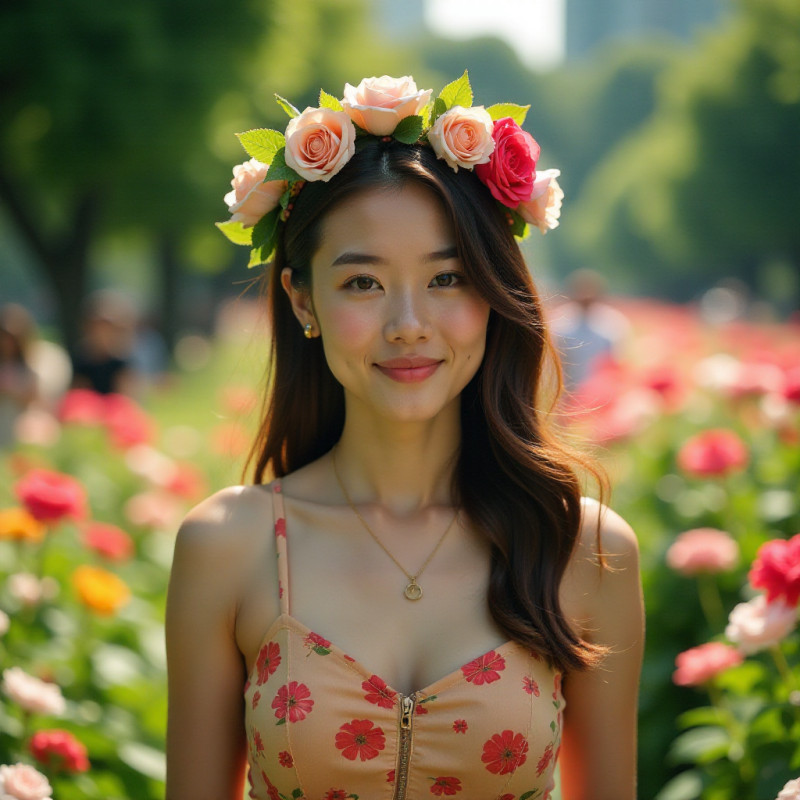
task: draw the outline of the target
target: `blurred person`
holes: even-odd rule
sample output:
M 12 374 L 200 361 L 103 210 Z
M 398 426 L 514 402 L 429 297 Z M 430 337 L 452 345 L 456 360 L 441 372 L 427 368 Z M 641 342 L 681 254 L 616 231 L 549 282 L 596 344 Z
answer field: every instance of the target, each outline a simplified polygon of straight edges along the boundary
M 35 329 L 33 318 L 23 306 L 10 302 L 0 308 L 0 447 L 7 447 L 14 443 L 14 426 L 21 413 L 34 403 L 38 395 L 38 386 L 37 375 L 28 362 L 27 354 Z
M 601 504 L 582 498 L 576 466 L 589 464 L 554 438 L 541 373 L 552 357 L 540 301 L 511 227 L 555 228 L 560 197 L 555 170 L 535 173 L 538 144 L 509 116 L 493 121 L 486 108 L 453 105 L 425 132 L 420 113 L 431 97 L 410 79 L 382 77 L 344 88 L 348 111 L 310 108 L 292 119 L 275 160 L 302 171 L 265 183 L 266 165 L 252 162 L 237 167 L 228 203 L 232 238 L 276 232 L 259 246 L 262 261 L 274 260 L 264 276 L 271 328 L 266 410 L 251 455 L 252 485 L 225 488 L 191 511 L 178 532 L 168 595 L 166 624 L 168 671 L 167 800 L 240 800 L 249 775 L 251 799 L 288 797 L 414 800 L 456 794 L 469 800 L 551 794 L 559 759 L 562 800 L 635 800 L 637 691 L 643 644 L 643 614 L 635 535 L 625 521 Z M 465 75 L 455 95 L 472 97 Z M 354 119 L 363 131 L 357 149 Z
M 132 395 L 136 393 L 136 371 L 132 363 L 132 352 L 135 318 L 135 310 L 127 298 L 113 290 L 101 290 L 87 297 L 82 322 L 82 334 L 70 355 L 73 369 L 72 388 L 87 388 L 102 394 L 119 393 Z
M 606 286 L 604 278 L 598 273 L 589 269 L 579 269 L 570 275 L 567 287 L 567 301 L 555 307 L 551 313 L 550 323 L 560 352 L 565 385 L 568 390 L 577 388 L 591 373 L 595 365 L 608 358 L 617 359 L 630 330 L 630 325 L 624 314 L 603 301 Z

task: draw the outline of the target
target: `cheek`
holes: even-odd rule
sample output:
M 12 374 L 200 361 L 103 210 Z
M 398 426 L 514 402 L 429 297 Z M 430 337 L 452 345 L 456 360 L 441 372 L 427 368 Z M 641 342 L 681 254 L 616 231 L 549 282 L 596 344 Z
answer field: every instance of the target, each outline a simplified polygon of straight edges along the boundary
M 477 297 L 467 302 L 461 303 L 449 310 L 443 321 L 446 328 L 445 333 L 454 344 L 471 349 L 477 348 L 482 355 L 485 342 L 490 309 L 487 303 Z

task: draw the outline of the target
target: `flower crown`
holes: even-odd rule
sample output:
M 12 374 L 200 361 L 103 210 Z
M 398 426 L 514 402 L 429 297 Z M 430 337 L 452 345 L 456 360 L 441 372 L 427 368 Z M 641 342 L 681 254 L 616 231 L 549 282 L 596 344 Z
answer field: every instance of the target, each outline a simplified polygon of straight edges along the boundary
M 411 144 L 425 143 L 456 172 L 460 168 L 473 170 L 505 212 L 514 235 L 525 238 L 529 222 L 544 233 L 558 225 L 563 193 L 557 182 L 560 170 L 536 171 L 540 148 L 532 136 L 520 128 L 530 107 L 505 102 L 488 107 L 472 106 L 473 95 L 466 70 L 460 78 L 445 86 L 437 98 L 431 102 L 432 90 L 419 91 L 412 77 L 393 78 L 388 76 L 366 78 L 356 87 L 346 83 L 341 101 L 321 90 L 318 108 L 307 108 L 302 113 L 278 94 L 275 99 L 290 117 L 285 134 L 271 129 L 255 129 L 237 135 L 250 160 L 233 168 L 232 190 L 223 197 L 232 218 L 216 225 L 235 244 L 251 246 L 250 267 L 270 261 L 275 249 L 280 223 L 288 220 L 295 198 L 306 181 L 328 181 L 340 171 L 369 136 Z

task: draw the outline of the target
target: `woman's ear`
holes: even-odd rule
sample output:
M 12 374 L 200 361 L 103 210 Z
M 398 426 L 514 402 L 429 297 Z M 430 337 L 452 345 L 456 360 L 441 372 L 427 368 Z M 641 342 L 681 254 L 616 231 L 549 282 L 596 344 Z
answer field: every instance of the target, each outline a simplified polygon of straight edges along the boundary
M 307 338 L 312 338 L 319 335 L 318 325 L 314 313 L 310 292 L 305 289 L 297 289 L 292 286 L 291 280 L 292 270 L 288 267 L 284 267 L 281 273 L 281 285 L 289 298 L 294 314 L 303 328 Z

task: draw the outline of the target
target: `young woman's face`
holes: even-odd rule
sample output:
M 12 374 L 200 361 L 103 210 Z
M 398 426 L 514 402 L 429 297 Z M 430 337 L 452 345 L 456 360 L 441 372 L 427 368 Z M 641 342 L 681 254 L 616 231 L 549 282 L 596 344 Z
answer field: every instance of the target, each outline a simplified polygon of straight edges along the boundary
M 368 189 L 337 206 L 323 221 L 319 248 L 312 259 L 312 285 L 310 309 L 315 332 L 320 333 L 328 365 L 347 393 L 348 413 L 358 405 L 398 421 L 428 421 L 455 402 L 482 362 L 490 307 L 468 282 L 456 253 L 453 230 L 436 196 L 420 185 L 408 183 L 401 189 Z

